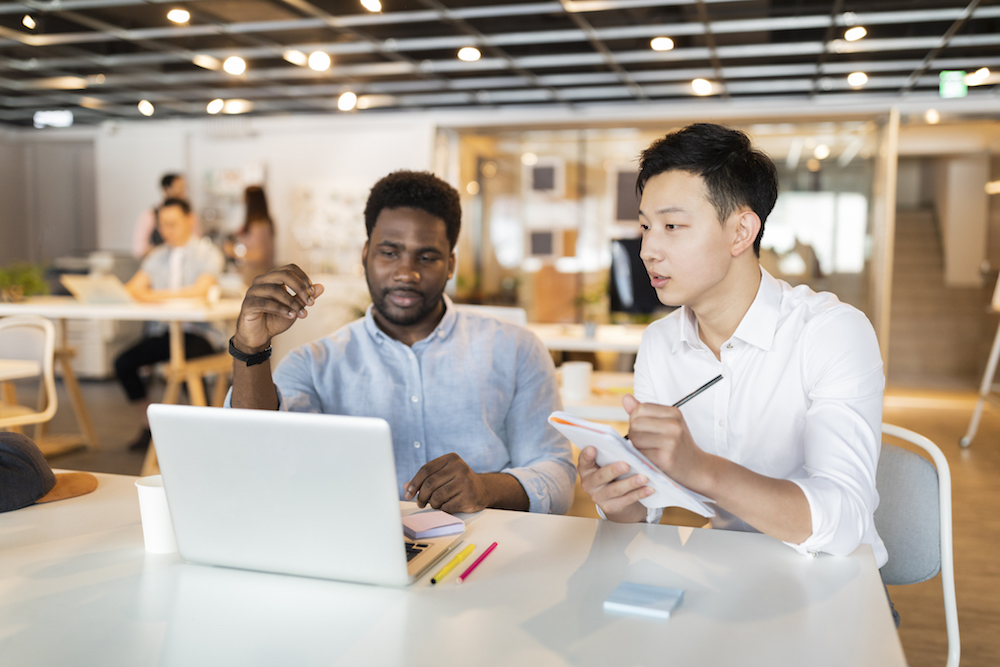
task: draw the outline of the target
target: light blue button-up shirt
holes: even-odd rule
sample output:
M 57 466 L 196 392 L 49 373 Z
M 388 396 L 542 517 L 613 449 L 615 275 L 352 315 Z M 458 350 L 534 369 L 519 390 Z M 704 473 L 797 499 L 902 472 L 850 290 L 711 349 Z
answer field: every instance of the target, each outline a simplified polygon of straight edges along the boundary
M 386 335 L 375 322 L 370 305 L 365 317 L 349 324 L 330 335 L 294 350 L 279 364 L 274 374 L 282 410 L 385 418 L 391 427 L 399 492 L 402 499 L 404 487 L 426 462 L 454 451 L 477 473 L 504 472 L 513 475 L 526 491 L 532 512 L 565 513 L 571 506 L 575 474 L 569 442 L 545 421 L 551 412 L 562 409 L 553 362 L 542 342 L 527 329 L 489 317 L 460 310 L 445 296 L 446 312 L 432 334 L 410 347 Z

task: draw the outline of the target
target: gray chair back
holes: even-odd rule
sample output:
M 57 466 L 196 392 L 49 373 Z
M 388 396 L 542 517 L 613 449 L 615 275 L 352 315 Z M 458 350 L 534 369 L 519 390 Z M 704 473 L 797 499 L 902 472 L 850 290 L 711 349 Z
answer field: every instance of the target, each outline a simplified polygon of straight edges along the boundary
M 922 457 L 898 446 L 883 442 L 877 470 L 876 484 L 880 499 L 874 518 L 876 529 L 884 542 L 889 556 L 888 562 L 881 570 L 883 581 L 889 585 L 901 585 L 918 583 L 932 578 L 940 571 L 941 561 L 939 489 L 937 471 L 933 464 Z

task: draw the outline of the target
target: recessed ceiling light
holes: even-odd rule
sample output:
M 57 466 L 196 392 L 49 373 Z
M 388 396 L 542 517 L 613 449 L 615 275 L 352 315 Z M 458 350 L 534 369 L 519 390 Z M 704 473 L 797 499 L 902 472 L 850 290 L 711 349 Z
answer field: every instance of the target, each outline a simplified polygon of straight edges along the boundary
M 862 26 L 855 26 L 847 30 L 844 35 L 845 40 L 853 42 L 861 39 L 867 35 L 867 30 Z
M 217 59 L 211 56 L 204 54 L 197 54 L 192 58 L 192 62 L 196 65 L 205 69 L 213 70 L 217 70 L 222 67 L 222 63 Z
M 939 112 L 935 109 L 928 109 L 924 115 L 925 121 L 929 124 L 936 124 L 940 122 L 940 116 Z
M 521 155 L 521 160 L 522 164 L 526 166 L 535 166 L 538 162 L 538 157 L 535 153 L 527 152 Z
M 190 14 L 187 10 L 181 9 L 172 9 L 167 14 L 167 18 L 172 22 L 180 24 L 187 23 L 190 19 Z
M 237 56 L 231 56 L 224 61 L 223 66 L 224 71 L 234 76 L 243 74 L 246 69 L 246 64 L 245 60 Z
M 987 194 L 1000 194 L 1000 180 L 995 181 L 990 181 L 985 184 L 985 190 Z
M 68 127 L 72 126 L 74 118 L 71 110 L 38 110 L 33 115 L 33 123 L 35 128 L 52 127 Z
M 93 82 L 99 85 L 104 84 L 106 80 L 106 76 L 101 72 L 93 77 Z
M 815 148 L 813 152 L 814 157 L 819 160 L 823 160 L 830 156 L 831 150 L 827 145 L 823 144 L 818 144 Z
M 356 107 L 358 99 L 355 93 L 349 91 L 342 94 L 338 99 L 338 109 L 342 111 L 348 111 L 352 110 Z
M 965 76 L 964 79 L 965 83 L 969 86 L 978 86 L 985 82 L 990 77 L 990 69 L 983 67 L 974 72 Z
M 222 111 L 225 103 L 224 100 L 218 98 L 209 102 L 206 108 L 207 113 L 213 115 L 217 114 Z
M 481 56 L 481 52 L 476 47 L 464 47 L 458 51 L 458 58 L 463 61 L 472 62 L 479 60 Z
M 702 96 L 710 95 L 713 91 L 714 86 L 713 86 L 712 82 L 702 78 L 697 78 L 691 81 L 692 88 L 697 95 Z
M 480 191 L 480 184 L 476 181 L 470 181 L 466 187 L 466 192 L 471 195 L 477 195 Z
M 148 117 L 154 114 L 155 109 L 152 103 L 147 100 L 141 100 L 137 106 L 138 109 L 141 114 Z
M 31 16 L 26 14 L 22 19 L 22 24 L 30 30 L 33 30 L 37 24 Z
M 283 52 L 283 58 L 287 61 L 298 66 L 304 66 L 308 64 L 308 56 L 300 50 L 290 49 Z
M 821 164 L 819 160 L 815 158 L 810 158 L 806 163 L 807 169 L 811 172 L 818 172 L 821 168 Z
M 380 12 L 382 8 L 380 0 L 361 0 L 361 4 L 367 11 L 375 13 Z
M 651 48 L 655 51 L 667 51 L 674 48 L 674 41 L 668 37 L 657 37 L 652 39 L 650 43 Z
M 331 57 L 326 52 L 320 51 L 315 51 L 308 56 L 308 65 L 312 70 L 320 72 L 328 70 L 331 67 L 332 61 Z
M 253 109 L 253 103 L 245 99 L 231 99 L 225 101 L 223 105 L 222 112 L 226 114 L 240 114 L 248 112 Z
M 867 75 L 863 72 L 852 72 L 847 78 L 849 85 L 856 88 L 864 86 L 867 83 L 868 79 Z

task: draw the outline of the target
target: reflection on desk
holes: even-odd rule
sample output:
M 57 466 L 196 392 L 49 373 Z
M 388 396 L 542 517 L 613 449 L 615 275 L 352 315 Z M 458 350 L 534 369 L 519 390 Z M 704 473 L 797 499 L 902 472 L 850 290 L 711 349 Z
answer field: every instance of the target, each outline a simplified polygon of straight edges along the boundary
M 805 558 L 765 535 L 656 525 L 618 524 L 589 519 L 489 510 L 466 516 L 468 541 L 484 546 L 496 540 L 499 546 L 468 583 L 429 586 L 430 573 L 410 588 L 395 589 L 191 565 L 173 555 L 155 556 L 144 553 L 133 477 L 98 474 L 100 486 L 93 494 L 1 514 L 0 613 L 4 662 L 21 667 L 64 664 L 139 665 L 467 665 L 795 665 L 903 666 L 905 662 L 871 550 L 866 544 L 848 557 Z M 601 603 L 623 580 L 685 589 L 685 600 L 668 622 L 604 614 Z

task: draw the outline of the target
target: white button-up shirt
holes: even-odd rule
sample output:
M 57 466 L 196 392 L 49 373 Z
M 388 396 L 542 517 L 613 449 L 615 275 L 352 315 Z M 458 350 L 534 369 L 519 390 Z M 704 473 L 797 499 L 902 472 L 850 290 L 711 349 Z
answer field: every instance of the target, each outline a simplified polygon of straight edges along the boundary
M 806 495 L 811 513 L 812 535 L 800 545 L 789 544 L 800 553 L 850 554 L 861 543 L 871 544 L 879 568 L 887 561 L 887 552 L 874 526 L 873 514 L 878 504 L 876 471 L 880 448 L 884 380 L 881 357 L 874 330 L 864 314 L 829 293 L 815 293 L 806 286 L 793 287 L 761 270 L 762 280 L 755 299 L 731 339 L 723 343 L 719 360 L 699 337 L 696 315 L 685 306 L 647 327 L 635 363 L 635 395 L 639 401 L 670 405 L 720 373 L 724 379 L 680 408 L 695 442 L 706 452 L 726 458 L 757 473 L 794 482 Z M 755 530 L 739 518 L 717 507 L 714 528 Z M 661 512 L 653 512 L 647 519 L 657 521 Z

